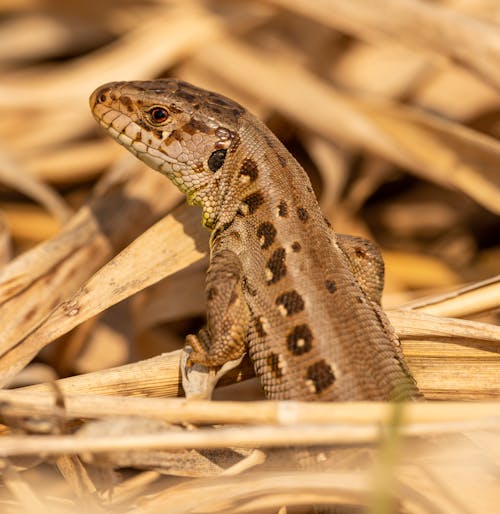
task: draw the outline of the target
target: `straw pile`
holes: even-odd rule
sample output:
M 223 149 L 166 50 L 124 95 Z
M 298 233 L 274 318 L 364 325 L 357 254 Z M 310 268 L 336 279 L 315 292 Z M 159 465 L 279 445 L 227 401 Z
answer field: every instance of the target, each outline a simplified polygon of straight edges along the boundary
M 500 330 L 497 325 L 500 302 L 500 152 L 498 115 L 500 104 L 500 8 L 495 0 L 265 0 L 257 1 L 135 0 L 115 1 L 1 0 L 0 49 L 0 382 L 5 389 L 0 392 L 0 431 L 0 512 L 180 513 L 189 512 L 279 512 L 327 502 L 366 506 L 373 513 L 403 512 L 472 513 L 494 512 L 499 502 Z M 173 75 L 234 98 L 264 119 L 308 171 L 323 209 L 337 231 L 364 235 L 380 243 L 386 263 L 387 281 L 384 305 L 400 337 L 409 365 L 427 399 L 442 401 L 398 408 L 382 404 L 309 405 L 227 401 L 263 399 L 248 363 L 225 381 L 234 385 L 217 390 L 218 403 L 165 398 L 179 396 L 179 352 L 184 336 L 203 325 L 203 290 L 208 234 L 200 225 L 198 210 L 186 207 L 179 192 L 160 175 L 150 171 L 102 133 L 90 115 L 87 100 L 94 88 L 110 80 L 142 79 Z M 295 472 L 258 467 L 266 455 L 258 448 L 286 445 L 332 445 L 336 462 L 328 471 Z

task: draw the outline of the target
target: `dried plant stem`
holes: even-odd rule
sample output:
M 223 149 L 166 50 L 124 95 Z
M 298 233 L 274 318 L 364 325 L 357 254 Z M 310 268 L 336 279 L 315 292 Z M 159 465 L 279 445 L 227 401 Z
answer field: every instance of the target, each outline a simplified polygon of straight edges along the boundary
M 425 338 L 428 340 L 437 339 L 441 340 L 458 341 L 468 340 L 473 341 L 487 341 L 496 343 L 500 346 L 500 327 L 490 324 L 454 318 L 447 318 L 443 317 L 439 314 L 428 314 L 427 307 L 420 310 L 410 311 L 401 309 L 388 311 L 387 313 L 400 339 L 420 339 Z M 457 310 L 458 302 L 454 302 Z
M 15 391 L 0 391 L 3 415 L 20 416 L 28 414 L 62 416 L 69 418 L 103 418 L 127 415 L 159 419 L 173 423 L 214 424 L 232 423 L 243 424 L 295 424 L 340 423 L 363 425 L 386 422 L 391 416 L 393 404 L 380 402 L 353 402 L 341 403 L 319 402 L 286 402 L 264 401 L 248 403 L 238 402 L 188 401 L 184 399 L 137 398 L 118 396 L 78 395 L 64 395 L 64 410 L 56 405 L 56 399 L 53 393 L 35 393 Z M 410 403 L 405 405 L 403 418 L 405 423 L 462 422 L 478 422 L 483 419 L 500 415 L 500 402 L 478 402 L 472 403 L 450 402 L 438 403 Z
M 469 316 L 498 308 L 500 304 L 500 274 L 486 280 L 476 283 L 442 294 L 427 298 L 420 299 L 403 307 L 410 309 L 420 310 L 435 316 Z
M 351 0 L 347 2 L 340 0 L 319 1 L 311 3 L 306 0 L 268 0 L 272 3 L 278 4 L 319 21 L 369 40 L 384 41 L 390 39 L 414 49 L 422 51 L 439 59 L 446 57 L 464 64 L 488 82 L 500 89 L 500 73 L 498 67 L 500 56 L 500 35 L 496 26 L 453 10 L 444 6 L 419 0 L 380 0 L 373 2 L 362 0 Z
M 278 476 L 260 472 L 249 476 L 225 477 L 223 482 L 209 479 L 202 479 L 191 482 L 188 486 L 182 484 L 169 489 L 159 494 L 146 505 L 133 510 L 132 514 L 149 514 L 164 512 L 167 503 L 169 514 L 186 514 L 200 507 L 199 496 L 203 496 L 203 512 L 215 512 L 222 514 L 257 512 L 284 504 L 291 505 L 308 505 L 316 503 L 341 503 L 357 505 L 363 504 L 369 485 L 365 477 L 359 474 L 344 472 L 317 473 L 291 472 L 280 473 Z M 300 483 L 300 493 L 296 488 Z
M 0 456 L 5 457 L 23 455 L 64 455 L 89 452 L 97 453 L 115 451 L 165 449 L 180 449 L 189 448 L 196 449 L 237 447 L 241 448 L 305 446 L 315 445 L 375 444 L 380 440 L 382 433 L 379 424 L 362 426 L 350 425 L 327 424 L 321 425 L 269 426 L 256 426 L 218 429 L 204 428 L 189 432 L 169 431 L 119 436 L 115 435 L 87 437 L 83 436 L 5 436 L 0 439 Z M 475 430 L 494 430 L 499 428 L 499 419 L 491 421 L 417 424 L 402 426 L 401 431 L 402 436 L 423 436 L 449 434 Z
M 5 486 L 21 504 L 23 506 L 23 510 L 29 514 L 37 514 L 46 510 L 41 500 L 38 495 L 33 489 L 14 468 L 12 465 L 8 464 L 2 471 L 2 478 Z
M 119 301 L 204 257 L 203 251 L 198 249 L 197 242 L 205 239 L 206 235 L 192 212 L 183 208 L 177 210 L 158 222 L 141 236 L 110 263 L 102 268 L 70 299 L 60 304 L 40 326 L 25 338 L 14 348 L 0 358 L 0 382 L 5 383 L 19 371 L 45 346 L 60 336 Z M 149 238 L 164 240 L 160 251 L 153 245 L 147 242 Z M 141 259 L 144 263 L 141 277 L 134 271 Z M 173 245 L 166 245 L 165 234 L 169 234 Z
M 465 320 L 442 318 L 418 311 L 390 310 L 388 314 L 398 334 L 403 340 L 403 349 L 409 360 L 410 368 L 416 373 L 419 386 L 425 394 L 430 391 L 434 399 L 456 399 L 469 395 L 470 379 L 467 374 L 456 374 L 446 377 L 446 390 L 440 390 L 439 385 L 443 370 L 455 361 L 457 356 L 467 350 L 468 370 L 473 365 L 481 368 L 481 373 L 475 376 L 476 400 L 481 393 L 483 398 L 490 398 L 494 393 L 495 382 L 492 378 L 498 371 L 498 354 L 491 351 L 500 341 L 500 328 L 492 325 Z M 156 357 L 123 366 L 61 379 L 56 382 L 61 391 L 66 394 L 90 393 L 101 394 L 145 396 L 178 396 L 181 392 L 179 369 L 180 352 L 171 352 Z M 251 363 L 246 359 L 240 369 L 227 375 L 220 385 L 237 382 L 254 376 Z M 95 289 L 89 290 L 93 297 L 103 298 L 105 294 L 100 294 L 104 283 L 94 279 Z M 47 383 L 23 388 L 27 391 L 51 391 Z M 83 311 L 78 314 L 80 321 L 89 316 L 88 312 Z M 55 326 L 59 331 L 65 326 L 54 323 L 48 326 Z M 156 271 L 166 272 L 166 267 L 157 266 Z M 70 319 L 66 326 L 73 327 L 74 320 Z M 480 348 L 486 341 L 488 348 Z M 469 347 L 457 346 L 465 342 Z M 89 301 L 90 307 L 94 304 Z

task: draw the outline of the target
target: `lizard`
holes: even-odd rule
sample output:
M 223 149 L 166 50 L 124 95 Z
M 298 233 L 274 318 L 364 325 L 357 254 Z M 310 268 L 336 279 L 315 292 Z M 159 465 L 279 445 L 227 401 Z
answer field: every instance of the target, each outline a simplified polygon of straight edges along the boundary
M 198 333 L 186 336 L 185 361 L 180 365 L 186 397 L 209 397 L 220 376 L 240 363 L 247 352 L 267 398 L 276 400 L 335 401 L 370 400 L 421 400 L 422 396 L 405 362 L 398 338 L 381 306 L 385 264 L 377 247 L 366 239 L 337 233 L 323 216 L 306 172 L 265 124 L 232 99 L 176 79 L 158 79 L 151 81 L 113 82 L 97 88 L 90 97 L 91 110 L 97 121 L 113 138 L 150 167 L 164 174 L 185 194 L 190 204 L 202 206 L 202 224 L 210 230 L 210 263 L 206 278 L 207 324 Z M 323 459 L 320 448 L 294 452 L 293 460 L 302 468 L 316 468 Z M 315 512 L 333 512 L 329 506 L 315 505 Z
M 366 239 L 336 233 L 323 215 L 306 172 L 265 124 L 235 101 L 177 79 L 169 78 L 149 81 L 112 82 L 97 88 L 90 97 L 90 106 L 95 119 L 114 139 L 150 167 L 167 176 L 186 196 L 190 204 L 202 206 L 202 224 L 210 231 L 210 263 L 206 278 L 207 324 L 198 333 L 187 336 L 186 342 L 192 348 L 186 367 L 196 364 L 211 369 L 237 365 L 248 351 L 266 398 L 278 400 L 333 401 L 371 400 L 419 400 L 421 395 L 405 361 L 398 338 L 380 304 L 384 278 L 384 265 L 379 249 Z

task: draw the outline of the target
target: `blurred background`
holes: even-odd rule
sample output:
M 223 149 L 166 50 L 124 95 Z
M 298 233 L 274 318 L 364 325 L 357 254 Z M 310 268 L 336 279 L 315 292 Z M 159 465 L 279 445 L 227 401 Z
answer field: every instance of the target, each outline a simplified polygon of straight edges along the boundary
M 72 391 L 161 396 L 178 394 L 178 360 L 169 367 L 173 385 L 165 386 L 169 374 L 154 361 L 147 370 L 113 379 L 105 371 L 182 347 L 185 335 L 204 324 L 204 282 L 208 231 L 202 230 L 196 208 L 182 213 L 183 197 L 164 177 L 147 169 L 101 131 L 90 114 L 87 98 L 96 87 L 108 81 L 177 77 L 234 98 L 263 119 L 307 170 L 323 210 L 337 231 L 361 235 L 379 243 L 386 263 L 385 309 L 429 303 L 433 315 L 451 317 L 422 326 L 419 338 L 404 337 L 403 348 L 416 379 L 429 400 L 498 399 L 500 369 L 498 325 L 500 256 L 500 3 L 496 0 L 99 0 L 0 0 L 0 380 L 3 385 L 22 386 L 96 372 Z M 58 457 L 55 467 L 40 460 L 0 462 L 6 487 L 0 489 L 1 512 L 75 511 L 76 506 L 102 513 L 102 505 L 109 505 L 114 484 L 114 510 L 128 513 L 133 490 L 138 503 L 177 481 L 146 472 L 136 479 L 128 472 L 112 475 L 111 466 L 97 472 L 74 457 Z M 449 447 L 431 441 L 418 466 L 406 469 L 406 499 L 428 502 L 427 508 L 408 512 L 493 512 L 499 501 L 494 479 L 498 479 L 498 436 L 476 432 L 467 438 L 461 434 L 448 438 Z M 246 382 L 217 392 L 219 398 L 260 398 L 257 383 Z M 2 421 L 1 435 L 23 430 L 41 431 L 35 415 L 30 426 Z M 453 329 L 470 330 L 468 338 L 438 340 L 446 325 L 448 337 Z M 55 435 L 75 428 L 53 417 L 48 431 Z M 174 210 L 184 221 L 181 229 L 167 216 Z M 487 323 L 462 327 L 460 317 Z M 168 495 L 160 511 L 173 513 Z M 453 302 L 454 290 L 465 287 Z M 187 243 L 194 236 L 196 251 Z
M 376 241 L 382 249 L 388 271 L 384 307 L 396 307 L 415 299 L 494 277 L 500 271 L 500 175 L 499 110 L 500 6 L 494 0 L 411 0 L 347 1 L 263 0 L 259 1 L 131 0 L 0 0 L 0 261 L 4 268 L 0 284 L 4 356 L 76 291 L 103 265 L 184 199 L 166 180 L 148 170 L 102 132 L 89 113 L 88 97 L 94 88 L 108 81 L 174 76 L 230 96 L 263 118 L 309 173 L 322 208 L 337 231 L 363 235 Z M 42 351 L 37 364 L 13 383 L 18 385 L 111 367 L 180 347 L 184 336 L 204 322 L 203 278 L 205 262 L 181 272 L 86 321 Z M 482 319 L 497 321 L 492 312 Z

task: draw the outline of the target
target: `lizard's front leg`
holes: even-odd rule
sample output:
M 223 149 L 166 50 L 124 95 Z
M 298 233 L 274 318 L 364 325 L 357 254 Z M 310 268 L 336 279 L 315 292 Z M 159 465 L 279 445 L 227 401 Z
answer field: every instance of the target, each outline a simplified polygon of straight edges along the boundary
M 183 376 L 183 386 L 187 397 L 210 398 L 212 391 L 220 377 L 228 371 L 239 365 L 246 351 L 246 340 L 250 319 L 250 312 L 244 297 L 242 287 L 243 274 L 240 260 L 236 253 L 231 250 L 214 248 L 206 280 L 207 312 L 207 325 L 196 335 L 187 336 L 181 369 Z

